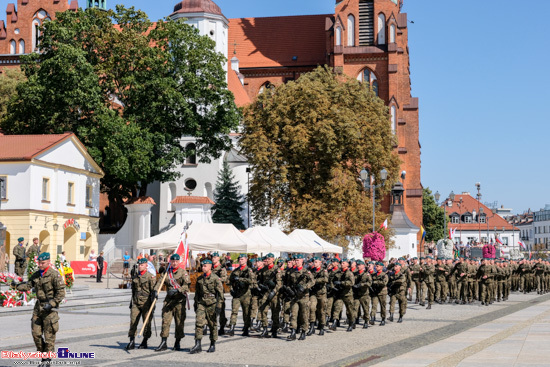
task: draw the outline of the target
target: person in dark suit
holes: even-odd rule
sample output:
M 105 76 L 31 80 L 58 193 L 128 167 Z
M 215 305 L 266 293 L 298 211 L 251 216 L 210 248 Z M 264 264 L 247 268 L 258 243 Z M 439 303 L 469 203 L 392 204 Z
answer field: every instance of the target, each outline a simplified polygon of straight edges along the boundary
M 104 265 L 103 251 L 102 251 L 97 258 L 97 263 L 96 278 L 96 282 L 102 282 L 101 279 L 102 274 Z

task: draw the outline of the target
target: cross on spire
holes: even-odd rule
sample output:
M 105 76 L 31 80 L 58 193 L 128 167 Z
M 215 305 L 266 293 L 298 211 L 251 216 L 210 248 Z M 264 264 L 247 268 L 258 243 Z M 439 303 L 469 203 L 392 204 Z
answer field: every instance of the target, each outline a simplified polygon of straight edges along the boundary
M 234 47 L 234 51 L 233 54 L 235 55 L 237 54 L 236 49 L 236 48 L 239 44 L 235 41 L 237 40 L 234 40 L 234 45 L 233 43 Z

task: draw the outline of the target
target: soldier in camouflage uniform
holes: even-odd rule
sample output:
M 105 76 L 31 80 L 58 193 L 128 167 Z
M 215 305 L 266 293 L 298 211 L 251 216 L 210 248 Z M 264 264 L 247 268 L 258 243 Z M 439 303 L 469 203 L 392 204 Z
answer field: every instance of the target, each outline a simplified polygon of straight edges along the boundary
M 203 335 L 203 328 L 206 324 L 210 330 L 210 339 L 211 343 L 207 353 L 215 352 L 215 343 L 218 337 L 217 328 L 217 319 L 221 311 L 223 300 L 223 287 L 221 281 L 212 271 L 212 261 L 208 259 L 202 261 L 202 268 L 203 274 L 197 278 L 194 304 L 194 308 L 196 315 L 195 340 L 195 344 L 190 351 L 191 354 L 199 353 L 202 351 L 201 342 Z
M 280 313 L 280 304 L 278 299 L 278 295 L 282 285 L 282 270 L 274 265 L 274 256 L 272 253 L 268 253 L 265 258 L 265 263 L 261 270 L 257 273 L 257 280 L 258 286 L 262 295 L 259 301 L 259 318 L 262 324 L 262 332 L 260 337 L 269 337 L 268 330 L 268 311 L 271 310 L 271 317 L 272 323 L 271 336 L 276 339 L 280 321 L 279 317 Z
M 380 325 L 381 326 L 385 325 L 386 312 L 387 296 L 387 290 L 388 278 L 387 274 L 383 272 L 384 264 L 379 260 L 376 264 L 376 272 L 371 275 L 372 279 L 371 293 L 370 294 L 372 304 L 371 309 L 371 320 L 370 322 L 372 326 L 376 319 L 376 313 L 378 309 L 378 304 L 380 304 L 380 314 L 382 319 Z
M 407 281 L 406 274 L 401 270 L 401 265 L 398 261 L 394 266 L 393 271 L 389 274 L 388 289 L 390 296 L 390 314 L 389 321 L 393 322 L 394 318 L 393 317 L 395 305 L 395 301 L 397 300 L 399 304 L 399 318 L 397 322 L 401 324 L 402 319 L 406 312 L 407 304 L 406 291 Z
M 543 260 L 539 258 L 534 265 L 533 268 L 536 280 L 537 294 L 543 294 L 544 283 L 544 279 L 545 265 L 542 261 Z
M 38 256 L 40 253 L 40 249 L 39 240 L 36 236 L 34 239 L 33 237 L 33 243 L 31 246 L 30 245 L 26 251 L 26 255 L 27 257 L 31 257 Z
M 222 282 L 222 286 L 228 282 L 228 277 L 226 268 L 221 264 L 220 259 L 219 253 L 216 252 L 212 254 L 212 272 L 217 275 L 221 282 Z M 219 316 L 219 324 L 220 326 L 218 336 L 225 335 L 225 327 L 227 324 L 227 320 L 225 312 L 226 307 L 225 304 L 225 296 L 224 294 L 222 305 L 222 309 Z
M 344 305 L 345 305 L 348 322 L 348 327 L 347 331 L 350 332 L 355 328 L 356 315 L 355 311 L 353 293 L 352 288 L 355 284 L 355 277 L 349 268 L 350 262 L 346 259 L 342 259 L 341 264 L 341 270 L 335 274 L 332 284 L 336 289 L 335 298 L 332 316 L 333 323 L 330 328 L 331 330 L 335 331 Z
M 468 292 L 469 288 L 468 283 L 468 264 L 466 263 L 463 254 L 459 258 L 459 262 L 454 266 L 453 273 L 457 280 L 457 297 L 455 303 L 460 304 L 458 303 L 466 304 L 468 300 Z
M 180 255 L 174 253 L 170 258 L 170 265 L 167 270 L 168 274 L 164 279 L 164 283 L 167 293 L 162 310 L 162 320 L 161 343 L 155 351 L 167 350 L 167 339 L 169 335 L 170 327 L 173 317 L 175 322 L 175 341 L 174 350 L 179 351 L 181 339 L 185 336 L 184 331 L 184 324 L 186 317 L 186 307 L 185 303 L 189 290 L 190 279 L 186 271 L 180 267 Z M 159 289 L 160 284 L 156 284 L 154 289 Z
M 287 262 L 287 265 L 283 273 L 283 278 L 282 282 L 283 284 L 282 293 L 280 298 L 281 306 L 283 314 L 283 324 L 282 332 L 288 332 L 290 325 L 291 303 L 291 296 L 288 291 L 288 289 L 285 285 L 289 283 L 290 275 L 294 268 L 294 261 L 291 256 Z
M 469 260 L 468 271 L 469 296 L 469 303 L 471 303 L 475 300 L 479 300 L 480 298 L 479 286 L 479 282 L 477 278 L 477 271 L 480 263 L 476 260 Z
M 50 253 L 44 252 L 38 258 L 38 266 L 39 270 L 34 273 L 27 282 L 17 284 L 12 282 L 12 287 L 19 291 L 26 292 L 34 288 L 36 292 L 37 301 L 33 311 L 31 327 L 32 335 L 37 351 L 44 353 L 55 351 L 55 346 L 56 334 L 59 328 L 59 318 L 57 310 L 65 296 L 65 285 L 63 279 L 55 268 L 51 267 L 50 260 Z M 43 358 L 41 361 L 48 365 L 52 358 Z
M 15 268 L 15 272 L 18 276 L 23 277 L 25 272 L 26 266 L 25 262 L 26 256 L 26 249 L 24 245 L 23 244 L 24 239 L 25 238 L 22 237 L 18 238 L 18 244 L 14 247 L 13 252 L 12 250 L 15 259 L 14 264 Z
M 492 303 L 492 294 L 490 286 L 490 281 L 494 276 L 493 270 L 490 264 L 489 260 L 484 258 L 481 265 L 477 271 L 477 279 L 479 279 L 481 287 L 481 304 L 484 305 L 489 306 L 490 303 Z
M 417 257 L 412 258 L 413 263 L 410 267 L 411 279 L 415 286 L 416 295 L 415 304 L 423 305 L 424 299 L 422 281 L 420 269 L 421 269 L 421 265 L 419 262 Z
M 446 302 L 448 292 L 447 281 L 446 277 L 450 272 L 449 268 L 444 264 L 444 260 L 442 257 L 438 257 L 437 262 L 435 266 L 435 301 L 441 304 Z
M 357 261 L 358 270 L 355 279 L 355 283 L 353 287 L 354 301 L 354 306 L 357 311 L 361 310 L 362 312 L 364 322 L 363 327 L 364 329 L 368 328 L 369 315 L 370 299 L 369 291 L 372 285 L 372 279 L 370 274 L 366 268 L 366 264 L 361 260 Z
M 434 278 L 435 268 L 432 264 L 433 257 L 429 256 L 425 259 L 425 263 L 421 267 L 421 272 L 422 280 L 426 285 L 427 291 L 428 305 L 426 309 L 431 309 L 432 304 L 434 301 L 435 288 L 434 285 Z M 423 305 L 423 303 L 420 304 Z
M 288 280 L 287 288 L 294 294 L 291 300 L 291 317 L 290 321 L 291 333 L 287 338 L 289 340 L 296 340 L 296 335 L 297 331 L 302 332 L 298 340 L 305 340 L 309 313 L 308 307 L 309 297 L 309 290 L 314 286 L 314 280 L 311 272 L 303 267 L 304 258 L 302 254 L 295 255 L 296 267 L 290 272 L 290 276 Z
M 244 324 L 242 336 L 249 336 L 249 329 L 251 325 L 251 288 L 256 288 L 256 281 L 254 271 L 247 266 L 248 254 L 240 254 L 238 261 L 239 261 L 239 267 L 232 272 L 229 279 L 231 288 L 232 302 L 232 311 L 230 321 L 230 326 L 229 335 L 234 336 L 235 327 L 239 308 L 242 308 L 243 318 Z
M 324 335 L 324 328 L 326 321 L 326 304 L 327 298 L 326 296 L 327 292 L 328 274 L 327 270 L 322 267 L 322 262 L 320 258 L 316 257 L 313 260 L 313 266 L 311 271 L 314 279 L 314 284 L 310 291 L 309 308 L 309 329 L 306 336 L 312 336 L 315 332 L 315 321 L 317 320 L 318 323 L 319 335 Z
M 251 320 L 251 330 L 255 331 L 259 330 L 260 318 L 259 311 L 258 313 L 259 307 L 259 301 L 262 296 L 260 289 L 256 286 L 251 288 L 251 293 L 252 295 L 251 300 L 251 304 L 250 308 L 251 308 L 250 314 Z M 256 259 L 251 259 L 252 264 L 252 268 L 254 273 L 255 279 L 264 266 L 263 258 L 260 257 Z M 253 323 L 257 320 L 255 324 Z
M 326 311 L 327 317 L 331 318 L 332 314 L 335 296 L 335 290 L 332 285 L 336 275 L 339 271 L 339 260 L 336 258 L 331 258 L 327 271 L 328 272 L 327 295 Z M 330 319 L 326 322 L 331 321 Z
M 135 348 L 135 336 L 140 318 L 141 317 L 145 323 L 145 319 L 154 299 L 158 297 L 156 289 L 155 291 L 156 278 L 147 270 L 148 266 L 146 257 L 138 260 L 138 273 L 132 280 L 132 297 L 130 305 L 131 313 L 130 317 L 131 317 L 130 327 L 128 335 L 130 339 L 130 343 L 126 346 L 126 350 L 130 350 Z M 144 334 L 144 338 L 138 349 L 147 349 L 147 340 L 152 336 L 151 325 L 151 321 L 154 311 L 154 309 L 145 326 Z

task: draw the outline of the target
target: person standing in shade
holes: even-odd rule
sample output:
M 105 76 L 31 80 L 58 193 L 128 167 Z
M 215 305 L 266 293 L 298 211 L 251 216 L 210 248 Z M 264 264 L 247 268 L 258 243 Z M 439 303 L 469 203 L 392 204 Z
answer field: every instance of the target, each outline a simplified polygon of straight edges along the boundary
M 23 277 L 25 272 L 26 265 L 25 263 L 26 253 L 26 249 L 23 244 L 25 238 L 21 237 L 19 238 L 18 239 L 18 244 L 14 247 L 13 252 L 13 253 L 15 260 L 14 264 L 15 266 L 15 272 L 18 276 Z
M 31 257 L 38 256 L 40 253 L 40 249 L 39 240 L 36 236 L 34 239 L 33 237 L 33 243 L 26 251 L 27 257 Z
M 184 269 L 180 268 L 180 255 L 174 253 L 170 258 L 170 265 L 166 271 L 168 272 L 163 283 L 166 287 L 167 294 L 163 304 L 162 313 L 161 343 L 155 351 L 162 351 L 167 349 L 167 339 L 169 335 L 170 327 L 173 318 L 175 322 L 175 339 L 174 350 L 179 351 L 181 339 L 185 337 L 184 330 L 184 324 L 186 317 L 186 312 L 185 303 L 189 290 L 189 286 L 191 282 L 187 273 Z M 157 290 L 161 280 L 154 286 Z
M 102 250 L 97 258 L 96 280 L 96 282 L 101 283 L 102 281 L 101 279 L 104 267 L 104 259 L 103 255 L 104 253 Z
M 196 315 L 195 338 L 195 344 L 190 351 L 191 354 L 199 353 L 202 351 L 201 342 L 203 335 L 203 329 L 206 324 L 210 330 L 210 339 L 211 343 L 207 353 L 215 352 L 215 343 L 218 337 L 217 324 L 217 319 L 221 311 L 223 300 L 223 287 L 221 281 L 212 271 L 212 261 L 208 259 L 202 261 L 202 268 L 203 274 L 197 278 L 194 302 L 194 308 Z
M 233 336 L 234 334 L 239 308 L 242 308 L 243 318 L 244 324 L 242 336 L 249 336 L 249 329 L 251 325 L 251 298 L 252 300 L 251 288 L 256 286 L 256 281 L 254 272 L 247 265 L 248 258 L 247 254 L 240 254 L 238 261 L 240 266 L 231 272 L 230 280 L 232 300 L 232 311 L 230 321 L 230 325 L 229 336 Z
M 32 274 L 28 281 L 20 284 L 12 283 L 12 287 L 20 291 L 25 292 L 34 288 L 36 292 L 37 301 L 34 308 L 31 323 L 32 336 L 37 350 L 43 353 L 51 352 L 55 352 L 55 346 L 56 334 L 59 328 L 59 316 L 57 310 L 65 297 L 65 284 L 58 271 L 51 267 L 50 255 L 47 251 L 38 256 L 38 266 L 39 270 Z M 51 358 L 42 358 L 43 365 L 49 365 Z

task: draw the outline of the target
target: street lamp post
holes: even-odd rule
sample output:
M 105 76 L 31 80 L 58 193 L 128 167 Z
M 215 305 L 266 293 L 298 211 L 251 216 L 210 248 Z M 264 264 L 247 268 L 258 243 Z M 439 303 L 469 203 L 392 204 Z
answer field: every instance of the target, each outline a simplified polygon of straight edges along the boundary
M 475 185 L 477 189 L 478 210 L 478 213 L 481 213 L 481 209 L 480 202 L 481 196 L 482 196 L 480 192 L 480 184 L 478 181 Z M 478 235 L 479 243 L 481 243 L 481 234 L 480 221 L 478 217 Z
M 372 196 L 373 216 L 372 221 L 373 221 L 372 225 L 373 229 L 372 231 L 375 232 L 375 192 L 376 188 L 382 187 L 385 183 L 388 173 L 385 168 L 380 171 L 381 184 L 377 185 L 374 185 L 374 175 L 371 175 L 369 183 L 369 173 L 364 167 L 360 172 L 360 178 L 364 186 L 365 190 L 372 189 Z
M 462 197 L 461 196 L 458 204 L 457 204 L 459 208 L 459 225 L 460 235 L 460 239 L 459 246 L 461 242 L 462 244 L 462 238 L 461 221 L 461 208 L 463 201 Z
M 250 228 L 250 198 L 249 200 L 250 194 L 250 174 L 251 170 L 250 167 L 248 167 L 246 168 L 247 178 L 247 220 L 248 224 L 247 228 Z

